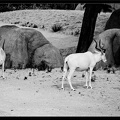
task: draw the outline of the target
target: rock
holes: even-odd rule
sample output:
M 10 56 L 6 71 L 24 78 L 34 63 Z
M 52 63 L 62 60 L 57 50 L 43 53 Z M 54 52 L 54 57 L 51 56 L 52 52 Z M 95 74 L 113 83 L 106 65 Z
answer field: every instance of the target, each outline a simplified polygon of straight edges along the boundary
M 107 21 L 105 26 L 105 30 L 113 28 L 120 28 L 120 16 L 119 18 L 120 14 L 120 9 L 116 10 L 113 12 L 112 13 L 108 20 Z
M 105 56 L 106 54 L 107 62 L 105 63 L 101 61 L 97 63 L 94 69 L 95 70 L 96 70 L 102 67 L 104 69 L 106 67 L 112 66 L 110 67 L 120 66 L 120 60 L 119 62 L 120 56 L 120 29 L 117 28 L 111 29 L 106 30 L 100 34 L 94 37 L 94 38 L 97 42 L 98 44 L 100 40 L 100 44 L 97 46 L 100 46 L 102 44 L 104 48 L 105 50 L 106 48 Z M 90 46 L 88 50 L 93 52 L 95 48 L 95 42 L 93 41 Z
M 99 36 L 101 35 L 103 37 L 107 37 L 104 39 L 108 39 L 108 41 L 114 41 L 109 43 L 110 44 L 107 44 L 106 56 L 108 61 L 108 67 L 109 65 L 111 66 L 115 65 L 119 66 L 120 64 L 120 30 L 118 31 L 114 34 L 112 33 L 115 33 L 111 30 L 110 32 L 108 31 L 110 33 L 106 33 L 108 32 L 106 31 L 114 28 L 117 29 L 115 28 L 120 28 L 120 16 L 119 18 L 120 14 L 120 9 L 118 9 L 113 12 L 112 13 L 107 22 L 106 23 L 104 30 L 106 30 L 99 35 Z M 106 64 L 100 61 L 99 64 L 98 62 L 94 69 L 96 70 L 100 68 L 100 67 L 105 68 L 106 66 Z M 92 50 L 93 52 L 94 46 L 94 42 L 92 42 L 91 47 L 90 45 L 89 50 Z M 110 38 L 109 36 L 110 34 Z
M 83 75 L 82 73 L 82 77 L 85 77 L 84 73 Z
M 24 80 L 27 80 L 27 77 L 24 77 Z
M 116 28 L 120 28 L 120 16 L 119 18 L 120 14 L 120 9 L 118 9 L 114 11 L 111 15 L 106 24 L 105 29 L 106 30 Z M 119 61 L 120 57 L 120 32 L 118 33 L 117 34 L 113 41 L 113 52 L 116 64 L 119 64 L 120 66 L 120 59 Z
M 29 76 L 32 76 L 31 73 L 32 72 L 29 72 Z
M 96 78 L 96 75 L 94 75 L 93 77 L 92 75 L 91 82 L 95 82 Z
M 47 66 L 49 72 L 52 68 L 64 66 L 63 65 L 63 58 L 59 50 L 50 43 L 43 35 L 38 29 L 32 28 L 28 28 L 20 27 L 16 25 L 10 24 L 12 25 L 1 25 L 0 28 L 0 45 L 3 46 L 6 56 L 5 68 L 15 68 L 20 69 L 36 67 L 39 68 L 42 66 L 40 65 L 44 66 L 44 70 Z
M 57 68 L 62 67 L 64 63 L 63 62 L 63 58 L 62 58 L 60 53 L 58 49 L 56 48 L 51 44 L 47 44 L 39 48 L 37 48 L 34 54 L 33 63 L 34 67 L 36 65 L 38 67 L 40 68 L 38 69 L 42 69 L 49 68 L 47 69 L 52 68 L 50 69 L 54 68 Z
M 80 3 L 76 6 L 75 10 L 84 10 L 83 6 L 85 5 Z

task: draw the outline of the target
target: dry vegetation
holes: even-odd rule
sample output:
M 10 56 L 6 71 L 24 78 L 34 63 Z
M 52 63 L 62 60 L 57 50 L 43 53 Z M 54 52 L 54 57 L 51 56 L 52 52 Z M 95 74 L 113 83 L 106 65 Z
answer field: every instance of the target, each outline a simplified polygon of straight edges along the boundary
M 92 82 L 93 90 L 84 88 L 85 82 L 85 78 L 83 77 L 81 72 L 76 71 L 73 76 L 72 80 L 72 84 L 76 91 L 70 91 L 69 83 L 65 80 L 65 91 L 60 89 L 61 85 L 61 81 L 62 75 L 59 68 L 54 70 L 50 73 L 46 73 L 45 71 L 35 71 L 35 76 L 29 76 L 30 69 L 20 70 L 14 71 L 10 69 L 6 70 L 6 80 L 0 79 L 0 115 L 5 116 L 42 116 L 40 115 L 47 116 L 53 115 L 56 116 L 64 116 L 62 115 L 69 116 L 120 116 L 120 71 L 116 71 L 116 74 L 109 73 L 109 74 L 105 71 L 99 70 L 94 72 L 94 82 Z M 41 31 L 44 35 L 52 44 L 58 48 L 63 52 L 64 56 L 74 52 L 78 41 L 78 36 L 77 32 L 80 32 L 83 16 L 84 11 L 52 10 L 22 10 L 18 11 L 14 11 L 10 12 L 0 13 L 0 21 L 8 23 L 13 23 L 21 25 L 26 26 L 34 27 L 34 25 L 41 29 Z M 100 13 L 98 17 L 96 25 L 95 34 L 97 34 L 103 31 L 105 24 L 111 13 Z M 58 23 L 64 28 L 56 33 L 54 33 L 51 29 L 52 26 Z

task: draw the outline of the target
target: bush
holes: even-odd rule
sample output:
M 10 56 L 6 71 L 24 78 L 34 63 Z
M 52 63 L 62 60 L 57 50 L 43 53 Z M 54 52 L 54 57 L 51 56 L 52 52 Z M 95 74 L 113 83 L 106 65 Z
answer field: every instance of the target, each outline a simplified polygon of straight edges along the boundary
M 80 34 L 80 30 L 78 29 L 74 32 L 74 36 L 76 36 Z
M 54 24 L 52 27 L 52 31 L 55 32 L 61 31 L 62 30 L 62 26 L 59 24 Z

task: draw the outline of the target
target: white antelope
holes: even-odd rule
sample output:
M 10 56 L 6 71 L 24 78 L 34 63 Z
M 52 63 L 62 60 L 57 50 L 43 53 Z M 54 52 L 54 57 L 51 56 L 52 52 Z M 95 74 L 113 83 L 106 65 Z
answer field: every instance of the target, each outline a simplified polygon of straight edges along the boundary
M 97 48 L 97 42 L 94 40 L 96 44 L 95 47 L 95 48 L 100 51 L 96 51 L 95 49 L 95 53 L 93 53 L 89 51 L 88 51 L 84 53 L 75 53 L 70 55 L 65 58 L 63 71 L 64 73 L 63 72 L 62 85 L 62 89 L 64 89 L 63 85 L 64 83 L 64 79 L 67 77 L 69 84 L 72 90 L 75 90 L 72 85 L 71 82 L 71 78 L 74 72 L 78 67 L 80 71 L 85 71 L 86 73 L 86 82 L 85 87 L 86 85 L 88 89 L 88 85 L 87 82 L 89 82 L 89 86 L 90 86 L 92 90 L 91 81 L 91 77 L 93 69 L 97 62 L 101 61 L 101 59 L 104 63 L 105 62 L 107 61 L 105 55 L 105 49 L 103 50 L 102 48 L 100 49 Z M 68 69 L 69 71 L 68 77 L 67 75 Z M 89 71 L 89 75 L 88 77 L 88 73 Z
M 4 67 L 6 56 L 5 52 L 1 46 L 0 49 L 0 65 L 2 65 L 2 72 L 3 76 L 2 74 L 3 80 L 5 78 L 4 73 Z M 3 42 L 3 46 L 4 48 L 4 44 Z M 5 42 L 5 41 L 4 40 L 4 42 Z

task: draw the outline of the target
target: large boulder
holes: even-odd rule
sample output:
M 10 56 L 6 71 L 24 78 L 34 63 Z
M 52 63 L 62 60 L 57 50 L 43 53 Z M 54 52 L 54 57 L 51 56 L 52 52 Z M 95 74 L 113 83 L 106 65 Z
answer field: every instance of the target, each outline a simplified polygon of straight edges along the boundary
M 103 63 L 102 61 L 98 63 L 97 64 L 95 67 L 95 69 L 99 69 L 100 67 L 113 66 L 120 66 L 120 29 L 110 29 L 106 30 L 100 34 L 94 37 L 94 38 L 97 42 L 99 47 L 99 40 L 100 42 L 100 46 L 104 48 L 105 50 L 106 48 L 106 53 L 107 63 Z M 93 41 L 90 46 L 89 49 L 91 51 L 93 51 L 95 46 L 94 41 Z
M 116 28 L 120 28 L 120 9 L 116 10 L 111 14 L 111 15 L 107 21 L 104 29 L 106 30 L 109 29 Z
M 104 30 L 106 30 L 99 35 L 97 37 L 95 36 L 97 41 L 99 41 L 99 40 L 104 44 L 106 45 L 103 45 L 107 48 L 106 52 L 107 62 L 108 60 L 107 65 L 107 66 L 120 66 L 120 28 L 119 30 L 120 26 L 120 9 L 118 9 L 116 10 L 112 13 L 110 17 L 106 23 Z M 102 67 L 106 66 L 106 64 L 101 61 L 95 66 L 95 69 L 100 69 L 98 68 Z M 94 49 L 92 47 L 94 46 L 93 43 L 92 43 L 89 49 L 90 50 Z
M 43 35 L 38 29 L 30 28 L 19 27 L 15 25 L 2 25 L 0 28 L 0 44 L 3 48 L 5 51 L 7 57 L 6 58 L 5 67 L 8 68 L 22 68 L 31 67 L 29 68 L 35 67 L 40 68 L 42 60 L 42 64 L 44 59 L 44 65 L 45 63 L 47 67 L 52 66 L 52 68 L 58 67 L 62 67 L 63 65 L 63 60 L 62 56 L 57 48 L 52 45 Z M 37 60 L 38 58 L 39 55 L 39 60 Z M 42 58 L 46 57 L 45 58 L 45 59 Z
M 62 58 L 60 53 L 58 49 L 51 44 L 45 44 L 44 46 L 37 48 L 34 54 L 33 61 L 33 66 L 36 67 L 34 66 L 39 66 L 39 69 L 44 69 L 44 67 L 47 67 L 43 65 L 46 65 L 50 67 L 50 68 L 54 68 L 63 67 L 60 65 L 63 65 L 63 58 Z
M 111 29 L 120 28 L 120 4 L 115 4 L 115 8 L 116 6 L 117 8 L 111 15 L 106 24 L 105 29 L 106 30 Z M 120 29 L 118 33 L 117 31 L 117 33 L 113 39 L 113 43 L 112 47 L 114 58 L 115 63 L 118 67 L 120 64 Z

